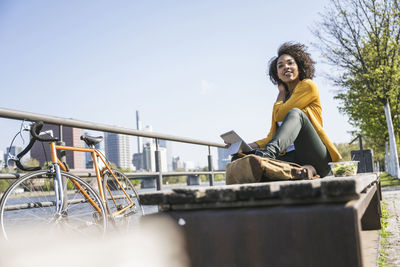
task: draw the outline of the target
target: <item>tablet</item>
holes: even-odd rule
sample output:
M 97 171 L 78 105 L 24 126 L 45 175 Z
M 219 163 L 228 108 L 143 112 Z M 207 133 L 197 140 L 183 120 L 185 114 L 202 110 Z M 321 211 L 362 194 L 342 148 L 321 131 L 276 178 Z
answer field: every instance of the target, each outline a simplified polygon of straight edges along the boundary
M 231 144 L 231 145 L 228 149 L 227 153 L 232 154 L 234 154 L 242 152 L 249 152 L 253 149 L 233 130 L 230 131 L 220 135 L 221 137 L 225 142 L 226 143 Z

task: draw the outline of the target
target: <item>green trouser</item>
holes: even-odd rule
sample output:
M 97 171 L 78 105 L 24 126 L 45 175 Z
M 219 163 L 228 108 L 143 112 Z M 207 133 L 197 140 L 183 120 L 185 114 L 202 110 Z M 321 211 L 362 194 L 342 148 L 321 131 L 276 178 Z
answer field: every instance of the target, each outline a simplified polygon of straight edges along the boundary
M 331 160 L 330 154 L 318 135 L 310 121 L 303 111 L 297 108 L 294 108 L 288 112 L 281 125 L 274 136 L 262 151 L 264 156 L 292 162 L 302 165 L 312 165 L 320 176 L 323 177 L 329 173 L 330 169 L 329 163 Z M 282 156 L 278 156 L 287 149 L 293 142 L 295 150 Z

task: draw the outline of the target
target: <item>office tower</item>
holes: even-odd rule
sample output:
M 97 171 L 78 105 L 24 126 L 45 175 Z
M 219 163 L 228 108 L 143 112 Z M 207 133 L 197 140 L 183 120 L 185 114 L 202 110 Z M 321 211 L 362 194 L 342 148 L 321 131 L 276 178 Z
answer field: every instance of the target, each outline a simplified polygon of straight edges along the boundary
M 83 141 L 80 140 L 81 133 L 81 129 L 64 126 L 62 128 L 63 140 L 66 146 L 83 147 Z M 51 161 L 50 147 L 49 143 L 37 141 L 34 145 L 31 150 L 31 157 L 38 160 L 42 166 L 46 161 Z M 85 152 L 70 151 L 66 151 L 66 163 L 70 169 L 85 169 Z M 58 125 L 45 124 L 42 129 L 42 131 L 52 131 L 53 136 L 60 138 L 60 133 Z
M 91 153 L 85 153 L 85 167 L 88 169 L 93 169 L 94 167 L 93 159 Z M 99 150 L 104 156 L 105 154 L 105 150 L 104 139 L 103 141 L 95 145 L 95 149 Z M 85 135 L 97 137 L 99 136 L 103 136 L 103 134 L 95 134 L 91 132 L 85 132 Z M 88 148 L 87 144 L 85 142 L 84 144 L 85 148 Z M 102 162 L 99 162 L 100 165 L 103 165 Z
M 218 169 L 221 170 L 226 170 L 226 165 L 231 161 L 230 157 L 231 156 L 226 154 L 226 149 L 224 148 L 218 148 Z
M 146 143 L 143 147 L 143 169 L 147 170 L 148 171 L 156 171 L 155 158 L 156 144 Z M 161 171 L 166 173 L 168 169 L 167 162 L 166 148 L 162 147 L 159 147 L 160 155 Z
M 143 170 L 143 153 L 134 153 L 133 156 L 132 162 L 134 167 L 137 169 L 135 170 Z
M 173 157 L 172 161 L 172 165 L 173 171 L 177 171 L 185 169 L 184 168 L 184 164 L 182 160 L 181 160 L 179 156 L 175 157 Z
M 5 158 L 4 156 L 5 154 L 3 150 L 0 150 L 0 170 L 4 168 L 5 164 L 4 158 Z M 1 156 L 2 154 L 3 156 L 3 157 Z
M 143 140 L 143 147 L 147 145 L 145 144 L 153 144 L 155 143 L 155 139 L 153 138 L 143 137 L 142 142 Z M 152 126 L 150 125 L 148 125 L 142 130 L 148 132 L 152 132 Z
M 142 149 L 143 145 L 142 141 L 142 137 L 138 136 L 137 139 L 137 153 L 142 153 Z M 136 111 L 136 122 L 137 130 L 141 130 L 142 128 L 142 124 L 139 118 L 139 111 Z
M 117 134 L 113 133 L 105 133 L 105 150 L 107 159 L 111 162 L 116 164 L 118 168 L 127 169 L 131 169 L 133 168 L 131 156 L 130 137 L 126 135 Z
M 166 149 L 167 157 L 167 167 L 168 171 L 169 171 L 173 170 L 172 161 L 172 142 L 166 140 L 160 139 L 159 138 L 158 144 L 159 142 L 159 147 L 162 147 Z

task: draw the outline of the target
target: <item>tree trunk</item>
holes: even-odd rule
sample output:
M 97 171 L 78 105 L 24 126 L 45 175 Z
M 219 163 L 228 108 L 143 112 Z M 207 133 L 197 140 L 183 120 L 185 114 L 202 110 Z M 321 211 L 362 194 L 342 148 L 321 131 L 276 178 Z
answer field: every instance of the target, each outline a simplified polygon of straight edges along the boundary
M 392 168 L 391 173 L 388 174 L 392 175 L 395 179 L 399 178 L 400 169 L 399 171 L 399 163 L 397 150 L 394 132 L 393 125 L 391 117 L 391 114 L 389 101 L 388 98 L 384 106 L 386 120 L 387 122 L 389 137 L 390 157 L 391 164 Z

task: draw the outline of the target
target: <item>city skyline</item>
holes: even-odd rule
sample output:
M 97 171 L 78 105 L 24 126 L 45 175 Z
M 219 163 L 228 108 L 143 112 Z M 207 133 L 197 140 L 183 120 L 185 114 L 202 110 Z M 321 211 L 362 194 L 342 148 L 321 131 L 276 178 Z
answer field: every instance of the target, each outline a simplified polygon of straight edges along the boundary
M 256 0 L 245 3 L 241 1 L 207 1 L 196 2 L 132 1 L 122 0 L 117 3 L 106 1 L 22 1 L 3 0 L 0 4 L 0 57 L 5 64 L 0 65 L 0 88 L 11 95 L 1 106 L 6 108 L 65 118 L 69 118 L 135 129 L 135 111 L 140 110 L 141 120 L 153 126 L 155 132 L 194 139 L 221 143 L 220 134 L 233 129 L 249 143 L 265 137 L 269 129 L 272 109 L 278 90 L 269 80 L 266 74 L 268 63 L 283 42 L 292 41 L 306 44 L 316 64 L 316 83 L 320 90 L 324 128 L 332 141 L 338 143 L 350 142 L 352 138 L 347 117 L 338 113 L 338 101 L 333 98 L 338 89 L 323 75 L 335 70 L 323 63 L 324 59 L 312 45 L 315 40 L 310 30 L 320 19 L 320 14 L 328 4 L 330 0 L 286 1 L 282 3 Z M 202 146 L 173 143 L 174 154 L 203 166 L 207 165 L 208 148 Z M 20 122 L 1 118 L 0 148 L 4 149 L 18 130 Z M 212 147 L 212 153 L 216 159 L 217 149 Z
M 102 132 L 83 130 L 77 128 L 64 126 L 63 129 L 63 140 L 67 146 L 84 147 L 88 147 L 80 138 L 81 135 L 97 136 L 104 136 L 103 141 L 96 145 L 96 149 L 102 151 L 108 160 L 120 168 L 125 169 L 135 170 L 134 158 L 138 153 L 134 153 L 132 148 L 136 147 L 140 153 L 142 167 L 137 168 L 138 171 L 155 171 L 155 153 L 156 147 L 155 140 L 151 138 L 145 138 L 141 139 L 131 136 Z M 66 151 L 67 164 L 70 168 L 76 170 L 93 168 L 93 162 L 89 153 L 85 153 L 73 151 Z M 177 169 L 172 167 L 174 158 L 181 158 L 180 154 L 172 156 L 172 145 L 165 140 L 158 140 L 161 159 L 162 172 L 173 171 Z M 40 142 L 36 142 L 29 153 L 22 159 L 22 162 L 30 158 L 37 160 L 42 167 L 45 162 L 50 161 L 50 153 L 48 143 L 41 144 Z M 44 124 L 42 131 L 46 131 L 53 136 L 60 137 L 59 126 L 48 124 Z M 181 170 L 189 170 L 200 169 L 206 166 L 196 165 L 194 161 L 183 160 Z M 15 156 L 26 146 L 18 146 L 13 142 L 10 153 Z M 6 147 L 1 153 L 2 157 L 0 161 L 1 164 L 0 169 L 4 167 L 9 147 Z M 152 126 L 146 125 L 145 130 L 152 132 Z M 29 136 L 26 132 L 25 141 L 29 140 Z M 213 160 L 217 162 L 218 158 Z

